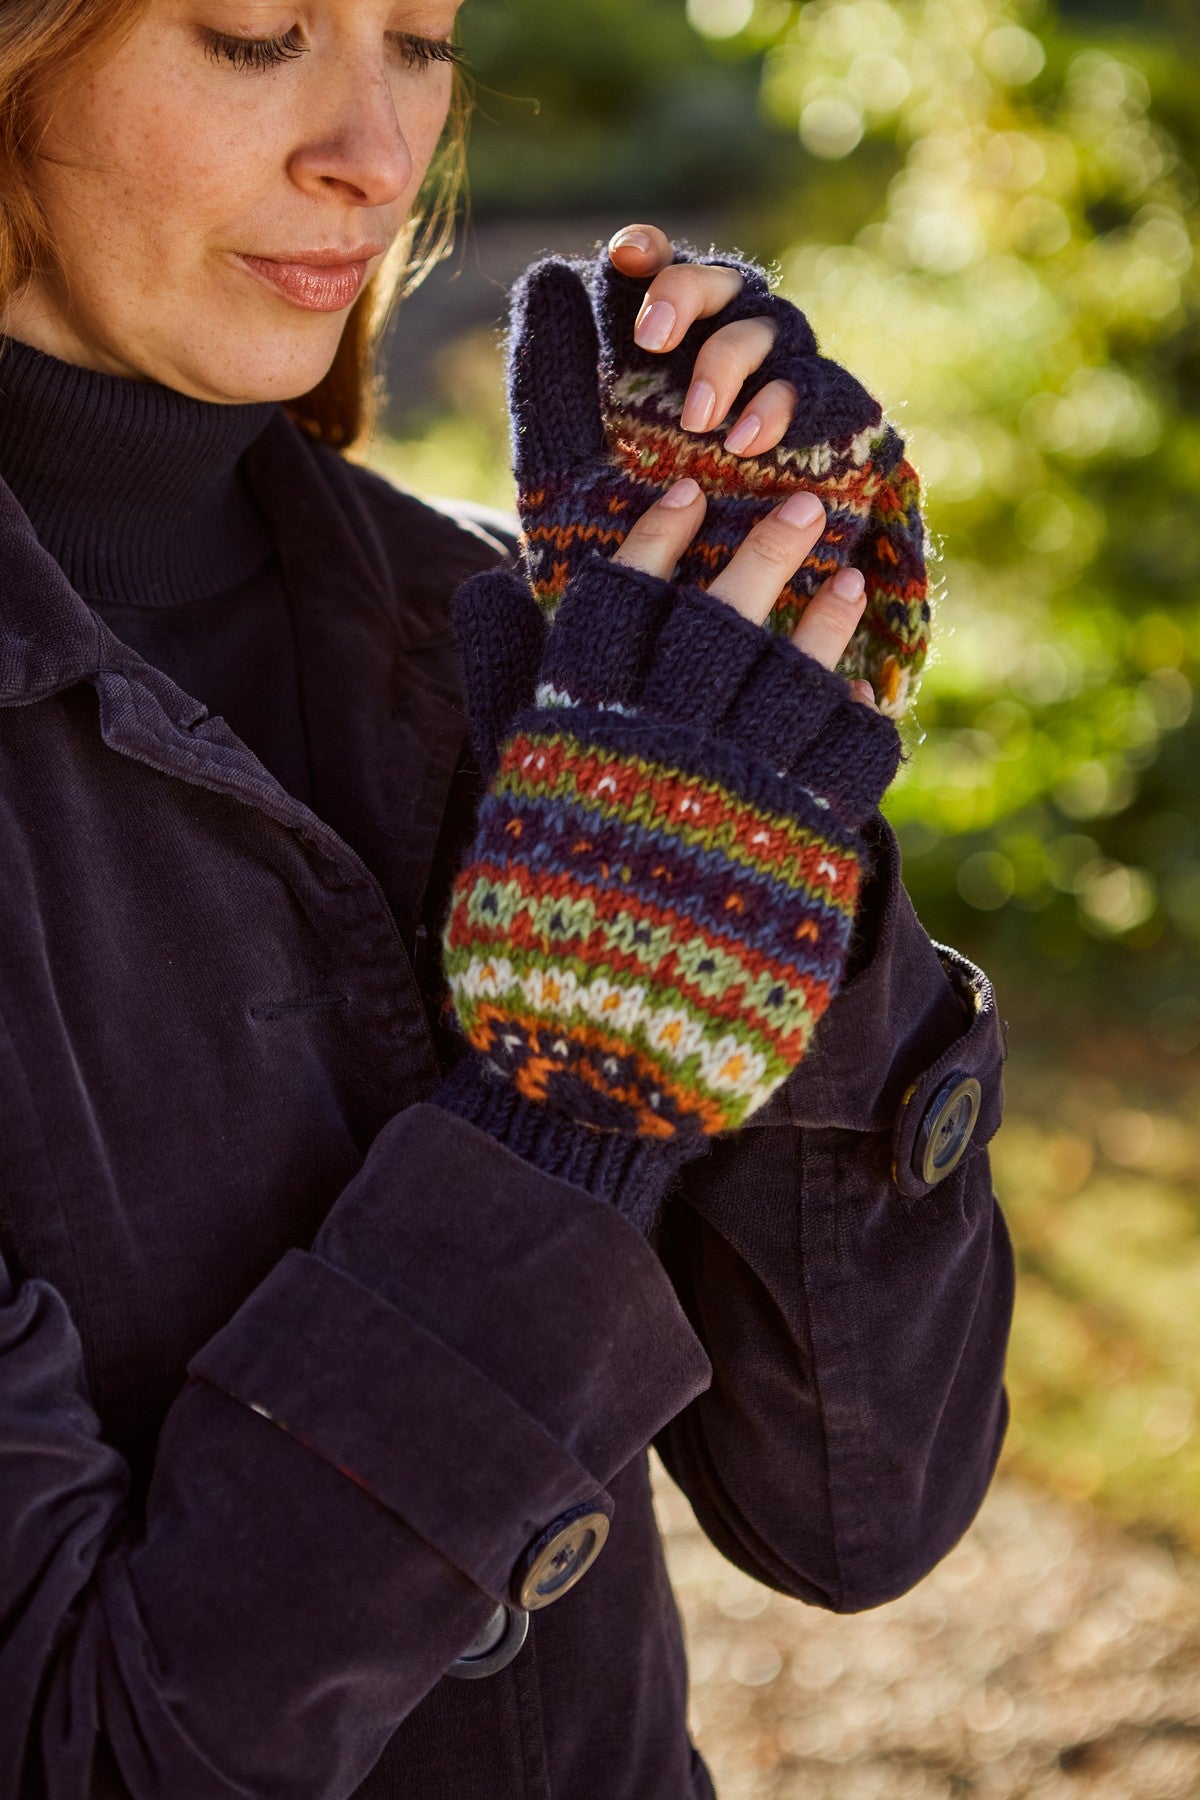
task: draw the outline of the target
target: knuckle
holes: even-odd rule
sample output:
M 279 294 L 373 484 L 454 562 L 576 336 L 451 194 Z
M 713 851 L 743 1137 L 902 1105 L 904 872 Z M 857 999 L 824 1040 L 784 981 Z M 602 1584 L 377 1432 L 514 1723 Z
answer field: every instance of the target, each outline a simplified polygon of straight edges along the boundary
M 765 404 L 789 416 L 793 413 L 798 403 L 798 394 L 796 388 L 789 382 L 777 378 L 767 384 L 758 397 Z
M 773 347 L 776 333 L 770 322 L 762 319 L 736 320 L 721 328 L 718 335 L 735 350 L 740 361 L 749 368 L 757 367 L 767 359 Z
M 818 595 L 813 607 L 818 608 L 822 614 L 839 625 L 849 628 L 856 622 L 863 609 L 864 601 L 862 594 L 854 598 L 849 598 L 830 589 Z
M 626 535 L 624 543 L 638 545 L 686 542 L 691 534 L 691 528 L 686 514 L 662 507 L 661 500 L 657 502 L 639 518 Z
M 742 293 L 745 284 L 742 275 L 736 270 L 724 265 L 703 265 L 699 271 L 704 277 L 707 291 L 713 296 L 719 307 L 728 304 Z
M 737 332 L 745 343 L 756 351 L 765 355 L 773 346 L 778 335 L 778 326 L 770 319 L 762 315 L 734 322 L 727 329 L 730 333 Z
M 642 517 L 629 531 L 624 541 L 626 545 L 635 545 L 660 542 L 672 538 L 677 534 L 672 530 L 666 518 L 656 512 L 650 512 Z
M 628 554 L 634 556 L 665 542 L 668 535 L 665 523 L 649 514 L 627 530 L 617 556 Z
M 796 532 L 784 525 L 769 521 L 756 528 L 746 541 L 746 548 L 751 549 L 760 560 L 773 567 L 797 568 L 803 557 L 803 551 Z
M 697 273 L 687 265 L 671 264 L 656 275 L 650 285 L 647 297 L 653 300 L 665 300 L 680 308 L 688 305 L 695 293 L 694 283 L 688 278 Z
M 734 321 L 716 329 L 703 346 L 699 356 L 709 361 L 713 367 L 733 374 L 744 375 L 759 365 L 771 348 L 773 336 L 756 329 L 763 321 Z
M 755 358 L 749 354 L 746 343 L 733 336 L 734 327 L 724 327 L 705 342 L 697 356 L 696 371 L 717 383 L 733 381 L 737 386 L 755 366 Z

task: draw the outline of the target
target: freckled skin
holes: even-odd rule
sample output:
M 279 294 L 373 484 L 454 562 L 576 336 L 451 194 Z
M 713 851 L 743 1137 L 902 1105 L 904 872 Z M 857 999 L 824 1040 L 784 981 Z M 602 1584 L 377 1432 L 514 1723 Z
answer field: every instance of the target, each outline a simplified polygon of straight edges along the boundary
M 3 311 L 5 331 L 64 360 L 112 374 L 151 378 L 199 399 L 229 402 L 292 398 L 316 386 L 333 360 L 348 311 L 304 312 L 265 287 L 232 260 L 234 252 L 278 258 L 297 251 L 391 243 L 409 216 L 445 121 L 452 85 L 447 65 L 406 68 L 387 32 L 447 38 L 457 9 L 454 0 L 319 0 L 299 6 L 270 0 L 150 0 L 130 35 L 103 51 L 97 65 L 68 74 L 50 100 L 36 179 L 62 266 L 41 276 Z M 244 69 L 207 57 L 197 27 L 245 37 L 279 37 L 300 22 L 308 50 L 269 70 Z

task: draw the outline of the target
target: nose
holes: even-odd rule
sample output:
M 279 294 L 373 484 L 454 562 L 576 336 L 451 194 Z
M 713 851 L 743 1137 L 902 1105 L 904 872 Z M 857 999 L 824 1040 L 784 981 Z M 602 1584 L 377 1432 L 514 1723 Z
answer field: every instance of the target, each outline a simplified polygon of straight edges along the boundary
M 308 191 L 338 190 L 357 205 L 375 207 L 393 205 L 406 194 L 414 175 L 414 159 L 398 117 L 391 88 L 385 71 L 355 63 L 344 63 L 324 88 L 318 118 L 312 119 L 303 143 L 293 152 L 289 165 L 293 180 Z

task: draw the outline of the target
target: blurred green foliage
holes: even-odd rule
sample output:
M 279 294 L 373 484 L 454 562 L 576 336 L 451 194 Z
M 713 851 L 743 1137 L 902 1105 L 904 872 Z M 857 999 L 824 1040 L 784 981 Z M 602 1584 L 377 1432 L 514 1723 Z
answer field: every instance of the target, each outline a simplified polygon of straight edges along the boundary
M 874 164 L 874 192 L 846 233 L 823 211 L 781 253 L 783 287 L 810 311 L 829 348 L 866 377 L 904 426 L 927 486 L 940 606 L 938 653 L 917 712 L 925 740 L 889 803 L 906 845 L 909 882 L 930 925 L 1020 974 L 1023 1017 L 1061 1005 L 1063 975 L 1088 1004 L 1135 1010 L 1173 1048 L 1200 1045 L 1200 848 L 1195 805 L 1198 738 L 1192 692 L 1200 650 L 1200 422 L 1196 411 L 1197 68 L 1185 37 L 1070 27 L 1047 8 L 1014 0 L 814 0 L 807 6 L 702 0 L 714 15 L 744 16 L 739 38 L 765 55 L 763 101 L 816 158 L 851 167 L 860 146 L 880 138 L 898 155 L 895 168 Z
M 635 212 L 735 200 L 787 167 L 791 146 L 758 109 L 759 68 L 754 58 L 718 56 L 691 25 L 682 0 L 468 0 L 460 32 L 476 85 L 471 160 L 471 205 L 484 216 Z
M 994 1177 L 1015 1239 L 1019 1272 L 1016 1315 L 1008 1365 L 1012 1420 L 1005 1449 L 1006 1465 L 1066 1496 L 1096 1505 L 1120 1521 L 1200 1553 L 1200 1437 L 1196 1372 L 1200 1355 L 1200 1127 L 1200 1071 L 1193 1060 L 1154 1051 L 1140 1034 L 1095 1026 L 1070 1044 L 1025 1045 L 1010 1067 L 1005 1125 L 992 1148 Z

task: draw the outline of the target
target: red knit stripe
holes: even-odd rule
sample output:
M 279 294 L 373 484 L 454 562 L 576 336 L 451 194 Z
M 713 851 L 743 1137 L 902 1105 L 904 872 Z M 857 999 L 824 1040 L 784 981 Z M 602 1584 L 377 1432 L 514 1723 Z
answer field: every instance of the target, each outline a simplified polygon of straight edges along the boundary
M 778 878 L 781 864 L 794 871 L 809 889 L 828 894 L 832 902 L 852 907 L 857 891 L 858 857 L 837 849 L 821 838 L 809 843 L 797 842 L 798 828 L 789 821 L 780 822 L 738 800 L 716 784 L 664 769 L 656 776 L 655 765 L 635 762 L 604 750 L 582 749 L 566 738 L 519 735 L 508 745 L 497 780 L 498 792 L 509 786 L 554 800 L 553 790 L 565 779 L 572 782 L 579 801 L 620 808 L 632 814 L 636 800 L 649 796 L 658 815 L 677 824 L 685 820 L 689 829 L 717 833 L 729 831 L 751 866 Z M 596 795 L 596 783 L 611 778 L 616 787 Z M 541 768 L 522 768 L 525 757 L 543 758 Z M 817 868 L 824 861 L 836 871 L 832 877 L 820 876 Z M 764 831 L 767 842 L 753 845 L 750 839 Z M 683 802 L 696 803 L 697 810 L 680 811 Z

